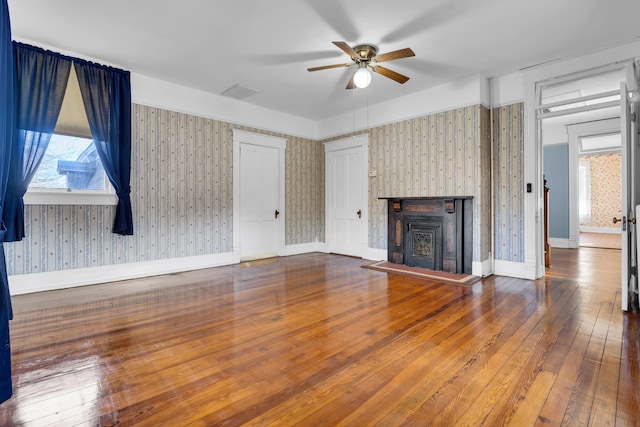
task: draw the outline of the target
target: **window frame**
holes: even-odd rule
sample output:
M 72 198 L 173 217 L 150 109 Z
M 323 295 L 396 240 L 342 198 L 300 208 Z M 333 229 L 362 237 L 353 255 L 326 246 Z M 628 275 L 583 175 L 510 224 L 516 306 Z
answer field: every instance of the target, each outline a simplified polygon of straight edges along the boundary
M 99 190 L 45 189 L 28 189 L 24 196 L 24 205 L 117 205 L 118 199 L 110 183 L 107 190 Z
M 118 199 L 114 189 L 107 176 L 105 171 L 103 171 L 103 177 L 105 184 L 103 190 L 89 190 L 65 188 L 58 188 L 28 187 L 23 199 L 25 205 L 117 205 Z M 88 138 L 83 135 L 72 135 L 60 132 L 54 132 L 54 135 Z

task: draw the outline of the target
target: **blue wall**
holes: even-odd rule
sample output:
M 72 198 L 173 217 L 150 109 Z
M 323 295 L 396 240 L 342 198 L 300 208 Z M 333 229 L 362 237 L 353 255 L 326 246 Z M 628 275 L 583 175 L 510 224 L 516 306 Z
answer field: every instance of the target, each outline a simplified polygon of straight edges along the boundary
M 549 237 L 569 239 L 569 201 L 568 144 L 558 144 L 558 145 L 543 146 L 544 164 L 544 173 L 550 189 L 549 198 Z

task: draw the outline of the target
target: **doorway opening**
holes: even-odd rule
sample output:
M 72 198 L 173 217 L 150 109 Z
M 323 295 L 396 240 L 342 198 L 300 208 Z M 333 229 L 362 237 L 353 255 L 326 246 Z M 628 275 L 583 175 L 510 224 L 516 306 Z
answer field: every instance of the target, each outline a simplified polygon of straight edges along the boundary
M 621 250 L 622 238 L 620 225 L 622 200 L 621 187 L 622 172 L 621 151 L 621 137 L 619 132 L 616 133 L 581 137 L 578 144 L 578 180 L 579 246 Z
M 550 243 L 559 247 L 575 248 L 580 247 L 581 236 L 586 240 L 589 236 L 580 232 L 605 230 L 615 234 L 620 227 L 622 309 L 627 310 L 629 297 L 636 293 L 635 219 L 634 206 L 638 200 L 635 169 L 637 152 L 632 141 L 636 138 L 632 115 L 636 107 L 626 83 L 632 79 L 632 67 L 630 63 L 612 65 L 598 70 L 536 83 L 536 135 L 542 157 L 542 169 L 551 189 L 551 194 L 556 196 L 549 200 Z M 612 227 L 607 227 L 606 219 L 602 218 L 594 224 L 595 219 L 594 200 L 591 196 L 594 182 L 599 187 L 605 186 L 602 175 L 593 180 L 591 175 L 602 173 L 602 169 L 595 169 L 593 163 L 621 163 L 620 178 L 610 178 L 620 184 L 614 193 L 610 186 L 604 204 L 606 209 L 600 206 L 603 216 L 611 215 Z M 614 145 L 609 141 L 620 138 L 621 162 L 614 152 Z M 611 196 L 619 189 L 621 196 L 619 200 Z M 611 208 L 620 215 L 611 214 Z
M 590 225 L 592 221 L 591 212 L 597 213 L 595 208 L 606 202 L 599 199 L 591 203 L 591 185 L 601 189 L 604 183 L 599 180 L 600 176 L 592 176 L 591 166 L 595 167 L 603 161 L 593 156 L 607 155 L 615 151 L 620 152 L 620 105 L 619 85 L 625 78 L 624 69 L 616 69 L 608 72 L 541 87 L 541 108 L 538 113 L 540 133 L 543 150 L 544 175 L 550 188 L 549 201 L 549 234 L 551 247 L 576 248 L 580 246 L 580 232 L 615 232 L 613 223 L 608 229 L 604 225 L 604 219 L 608 210 L 600 209 L 593 219 L 597 226 Z M 620 194 L 620 174 L 615 183 L 608 183 L 607 188 L 615 187 Z M 615 214 L 620 212 L 619 196 L 615 208 Z M 601 191 L 592 193 L 597 196 Z

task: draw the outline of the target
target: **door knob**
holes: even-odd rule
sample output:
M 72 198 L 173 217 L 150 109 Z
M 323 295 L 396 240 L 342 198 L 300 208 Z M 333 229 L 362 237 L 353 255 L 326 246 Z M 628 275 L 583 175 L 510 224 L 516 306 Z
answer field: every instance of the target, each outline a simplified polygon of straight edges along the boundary
M 616 224 L 616 223 L 620 222 L 622 223 L 621 228 L 622 226 L 622 231 L 627 231 L 627 218 L 626 216 L 622 216 L 622 219 L 614 217 L 613 219 L 613 223 Z M 633 220 L 630 220 L 630 222 L 633 222 Z
M 275 213 L 275 219 L 278 219 L 279 213 L 280 213 L 276 208 Z
M 360 209 L 357 211 L 357 215 L 360 220 L 361 218 L 362 213 Z

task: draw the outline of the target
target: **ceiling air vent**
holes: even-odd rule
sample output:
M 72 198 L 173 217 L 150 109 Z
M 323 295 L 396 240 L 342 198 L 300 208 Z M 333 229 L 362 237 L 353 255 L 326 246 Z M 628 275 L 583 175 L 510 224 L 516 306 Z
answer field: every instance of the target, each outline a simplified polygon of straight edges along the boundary
M 255 94 L 259 93 L 259 90 L 238 84 L 237 83 L 220 94 L 224 96 L 240 100 L 240 99 L 244 99 Z

